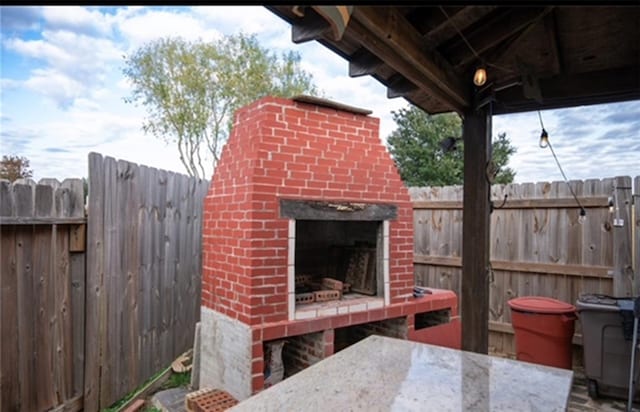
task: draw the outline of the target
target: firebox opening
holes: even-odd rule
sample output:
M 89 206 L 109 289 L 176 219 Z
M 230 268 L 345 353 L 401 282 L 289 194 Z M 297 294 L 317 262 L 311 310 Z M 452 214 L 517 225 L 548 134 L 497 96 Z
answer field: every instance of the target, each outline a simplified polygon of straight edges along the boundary
M 376 221 L 300 220 L 296 220 L 295 237 L 295 284 L 296 306 L 317 302 L 324 302 L 334 300 L 346 300 L 365 297 L 383 297 L 382 262 L 382 222 Z
M 377 335 L 402 339 L 406 339 L 408 327 L 406 317 L 400 317 L 362 324 L 334 329 L 334 352 L 336 353 L 362 340 L 371 335 Z

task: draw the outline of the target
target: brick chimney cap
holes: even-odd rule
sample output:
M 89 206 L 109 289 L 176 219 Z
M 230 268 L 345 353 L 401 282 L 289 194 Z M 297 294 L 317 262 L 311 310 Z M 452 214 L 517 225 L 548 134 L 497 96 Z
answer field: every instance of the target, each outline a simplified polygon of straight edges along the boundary
M 364 115 L 369 115 L 373 113 L 371 110 L 359 108 L 340 103 L 326 99 L 318 97 L 306 95 L 297 95 L 292 98 L 292 100 L 299 102 L 332 108 L 338 110 L 350 112 L 355 114 Z

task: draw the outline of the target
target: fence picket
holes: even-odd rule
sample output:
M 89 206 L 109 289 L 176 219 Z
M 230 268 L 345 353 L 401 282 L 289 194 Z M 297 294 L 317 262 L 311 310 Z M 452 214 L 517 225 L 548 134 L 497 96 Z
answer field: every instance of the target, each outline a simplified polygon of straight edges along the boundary
M 106 292 L 104 282 L 104 221 L 103 200 L 105 196 L 104 187 L 104 164 L 102 156 L 97 153 L 90 153 L 88 177 L 89 181 L 87 236 L 86 293 L 85 365 L 84 380 L 84 409 L 89 410 L 99 410 L 100 400 L 100 366 L 102 362 L 101 353 L 103 334 Z
M 0 322 L 0 336 L 2 336 L 2 345 L 0 345 L 0 365 L 2 365 L 2 372 L 0 376 L 0 410 L 20 410 L 19 363 L 19 321 L 18 270 L 16 259 L 16 249 L 17 245 L 16 236 L 17 227 L 2 228 L 2 235 L 0 239 L 0 249 L 4 256 L 0 261 L 0 311 L 2 318 Z M 8 192 L 0 188 L 0 194 Z

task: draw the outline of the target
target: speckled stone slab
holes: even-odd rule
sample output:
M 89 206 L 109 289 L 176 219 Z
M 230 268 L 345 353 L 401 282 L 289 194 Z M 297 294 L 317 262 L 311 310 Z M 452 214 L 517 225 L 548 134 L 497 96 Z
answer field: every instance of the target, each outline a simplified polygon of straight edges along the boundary
M 573 378 L 572 371 L 397 339 L 378 336 L 371 336 L 238 404 L 230 410 L 234 412 L 249 411 L 325 411 L 329 412 L 346 411 L 519 411 L 566 411 Z

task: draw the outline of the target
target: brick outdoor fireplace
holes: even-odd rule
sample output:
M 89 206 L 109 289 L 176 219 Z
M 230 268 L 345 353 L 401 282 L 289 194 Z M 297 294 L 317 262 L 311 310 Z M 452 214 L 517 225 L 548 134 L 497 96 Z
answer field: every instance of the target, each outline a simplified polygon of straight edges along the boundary
M 268 356 L 276 347 L 281 349 L 285 378 L 305 367 L 373 333 L 451 346 L 460 346 L 456 296 L 452 292 L 432 289 L 423 297 L 414 297 L 413 244 L 413 211 L 409 195 L 388 152 L 378 137 L 379 120 L 368 116 L 370 112 L 324 100 L 303 96 L 293 100 L 267 97 L 257 101 L 239 110 L 205 201 L 204 211 L 200 376 L 200 386 L 224 389 L 238 399 L 244 399 L 264 388 Z

